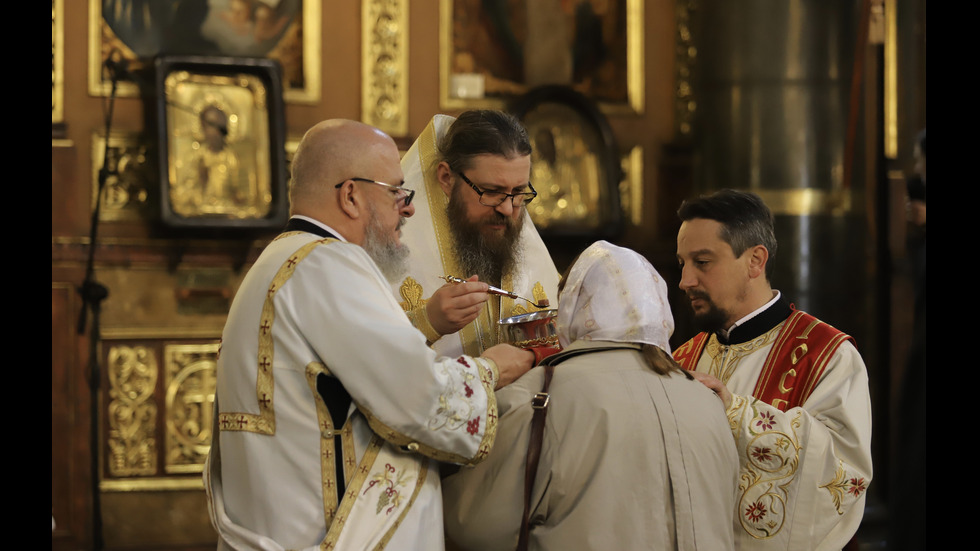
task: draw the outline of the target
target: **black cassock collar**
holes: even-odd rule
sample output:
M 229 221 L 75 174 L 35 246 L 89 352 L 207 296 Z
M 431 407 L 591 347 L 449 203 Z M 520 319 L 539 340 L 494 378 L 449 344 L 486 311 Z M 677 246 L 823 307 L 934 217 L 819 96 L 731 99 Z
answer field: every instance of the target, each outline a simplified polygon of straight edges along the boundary
M 728 345 L 742 343 L 755 339 L 785 320 L 791 315 L 793 309 L 782 297 L 768 308 L 743 324 L 736 327 L 730 332 L 727 339 L 716 332 L 716 336 L 721 344 Z
M 315 223 L 299 218 L 290 218 L 287 223 L 283 231 L 283 232 L 300 231 L 314 234 L 326 238 L 339 238 Z

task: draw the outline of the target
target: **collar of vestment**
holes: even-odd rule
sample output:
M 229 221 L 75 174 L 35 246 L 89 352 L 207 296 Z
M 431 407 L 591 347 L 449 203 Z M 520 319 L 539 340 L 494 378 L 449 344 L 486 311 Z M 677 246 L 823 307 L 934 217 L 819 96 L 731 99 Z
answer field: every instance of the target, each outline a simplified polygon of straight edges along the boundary
M 767 309 L 747 321 L 744 324 L 734 327 L 726 339 L 720 332 L 715 334 L 719 342 L 724 345 L 743 343 L 757 338 L 788 318 L 792 312 L 792 307 L 781 297 Z
M 298 217 L 294 216 L 289 219 L 282 233 L 293 231 L 300 231 L 314 234 L 326 238 L 338 238 L 338 237 L 325 228 L 303 217 Z

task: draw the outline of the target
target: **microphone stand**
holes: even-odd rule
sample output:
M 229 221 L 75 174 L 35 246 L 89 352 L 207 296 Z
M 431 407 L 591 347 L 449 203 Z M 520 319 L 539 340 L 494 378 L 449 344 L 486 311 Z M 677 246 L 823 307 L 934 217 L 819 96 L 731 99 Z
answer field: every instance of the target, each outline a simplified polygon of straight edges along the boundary
M 101 302 L 108 297 L 108 288 L 94 280 L 94 258 L 96 246 L 96 237 L 104 186 L 109 174 L 108 164 L 109 136 L 118 81 L 122 66 L 120 62 L 114 59 L 111 51 L 105 63 L 111 82 L 111 89 L 105 124 L 105 144 L 102 167 L 98 175 L 98 191 L 91 220 L 89 252 L 84 280 L 78 290 L 83 301 L 78 324 L 78 335 L 84 335 L 88 310 L 92 312 L 92 324 L 89 336 L 88 382 L 90 393 L 90 421 L 91 477 L 93 529 L 93 551 L 101 551 L 104 547 L 100 490 L 99 392 L 101 385 L 101 375 L 98 346 L 100 341 L 100 322 Z

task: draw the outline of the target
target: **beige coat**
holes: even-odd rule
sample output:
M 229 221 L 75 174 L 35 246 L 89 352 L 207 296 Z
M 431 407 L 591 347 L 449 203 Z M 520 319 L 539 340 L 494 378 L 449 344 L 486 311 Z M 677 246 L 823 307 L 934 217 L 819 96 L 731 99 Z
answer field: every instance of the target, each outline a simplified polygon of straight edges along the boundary
M 529 548 L 543 550 L 630 549 L 702 549 L 714 551 L 735 549 L 731 511 L 734 507 L 738 459 L 721 401 L 701 384 L 678 373 L 662 377 L 649 369 L 638 350 L 601 350 L 621 343 L 579 341 L 567 346 L 566 351 L 590 348 L 596 351 L 567 359 L 556 366 L 539 467 L 532 495 L 532 528 Z M 443 481 L 444 508 L 448 538 L 461 549 L 512 550 L 516 544 L 521 520 L 525 461 L 532 414 L 531 397 L 543 387 L 543 368 L 537 367 L 513 384 L 497 392 L 500 418 L 496 443 L 485 461 L 473 468 L 465 467 Z

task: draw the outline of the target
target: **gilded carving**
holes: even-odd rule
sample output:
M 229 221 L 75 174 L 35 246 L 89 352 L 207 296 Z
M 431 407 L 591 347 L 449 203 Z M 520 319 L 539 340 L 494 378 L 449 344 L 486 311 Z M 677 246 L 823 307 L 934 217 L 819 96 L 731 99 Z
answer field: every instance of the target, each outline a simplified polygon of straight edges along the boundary
M 157 471 L 157 460 L 155 431 L 157 416 L 157 406 L 154 395 L 158 374 L 158 364 L 152 350 L 143 346 L 114 346 L 109 350 L 108 359 L 109 398 L 108 409 L 108 475 L 117 477 L 154 475 Z
M 362 120 L 396 136 L 405 135 L 408 130 L 407 112 L 408 98 L 407 76 L 408 24 L 408 0 L 369 0 L 362 3 Z
M 218 343 L 202 345 L 172 345 L 164 348 L 166 397 L 165 402 L 166 438 L 165 470 L 169 473 L 201 472 L 210 446 L 218 346 Z
M 64 51 L 63 26 L 64 13 L 63 0 L 52 0 L 52 123 L 61 123 L 64 117 L 63 104 L 63 87 L 64 83 L 63 70 L 63 55 Z
M 105 162 L 105 182 L 102 189 L 100 212 L 100 221 L 137 221 L 149 215 L 148 171 L 147 146 L 134 134 L 111 134 L 108 140 L 99 134 L 94 134 L 92 141 L 92 210 L 99 199 L 99 178 Z
M 213 75 L 180 70 L 166 75 L 164 90 L 167 100 L 167 115 L 169 200 L 173 212 L 180 217 L 211 217 L 233 219 L 263 218 L 269 214 L 273 200 L 270 164 L 270 113 L 267 107 L 268 88 L 260 76 L 243 72 L 232 75 Z
M 691 24 L 692 14 L 697 8 L 696 0 L 678 0 L 676 7 L 676 54 L 675 58 L 677 71 L 676 77 L 675 102 L 675 110 L 676 132 L 681 138 L 691 138 L 692 125 L 697 106 L 694 97 L 692 82 L 692 74 L 697 56 L 697 50 L 694 45 Z
M 320 100 L 321 13 L 322 1 L 300 0 L 286 2 L 260 3 L 266 12 L 259 19 L 257 10 L 243 20 L 237 14 L 232 14 L 225 2 L 198 2 L 200 9 L 178 9 L 182 2 L 175 0 L 158 0 L 140 3 L 140 9 L 133 9 L 131 0 L 89 0 L 88 57 L 89 95 L 108 96 L 113 87 L 102 67 L 111 52 L 116 52 L 128 65 L 130 71 L 119 80 L 116 91 L 117 97 L 137 97 L 141 94 L 137 75 L 149 68 L 155 57 L 176 47 L 191 55 L 210 56 L 263 57 L 278 60 L 282 68 L 284 100 L 288 102 L 314 104 Z
M 643 223 L 643 147 L 638 145 L 631 148 L 629 152 L 621 157 L 620 162 L 624 179 L 619 183 L 620 203 L 624 218 L 637 227 Z

